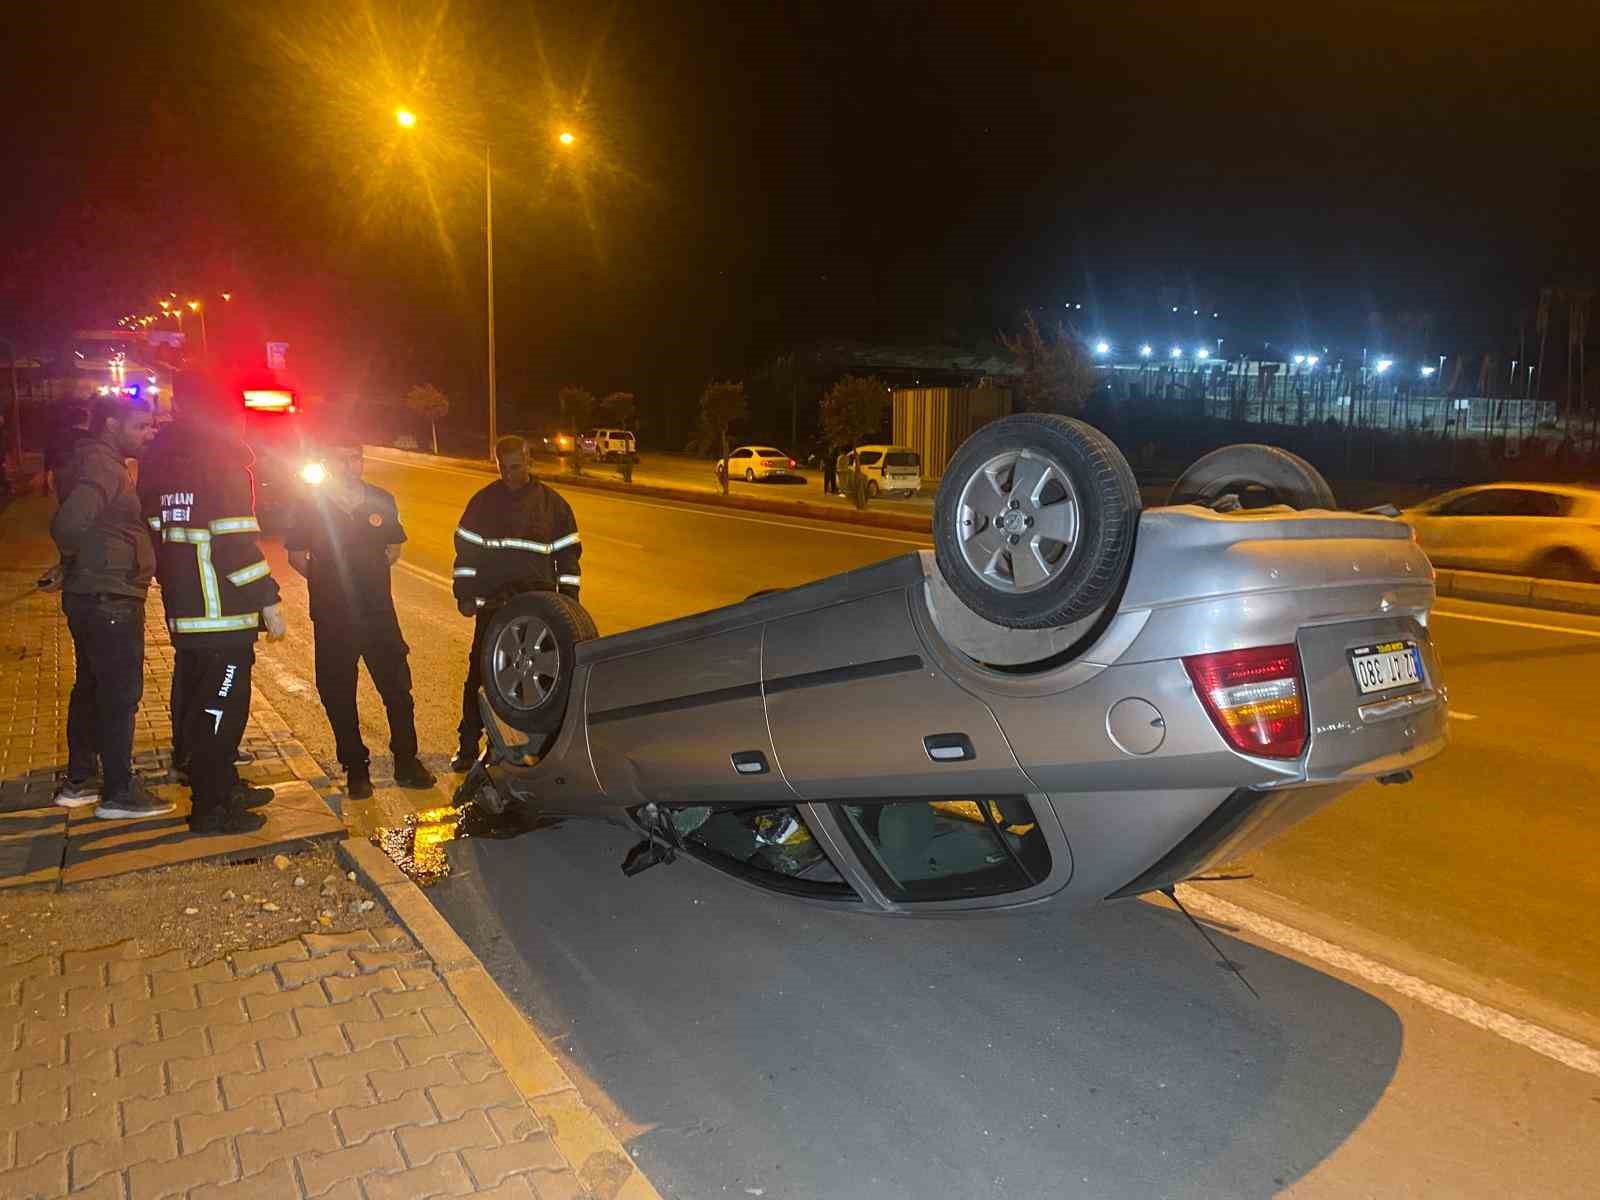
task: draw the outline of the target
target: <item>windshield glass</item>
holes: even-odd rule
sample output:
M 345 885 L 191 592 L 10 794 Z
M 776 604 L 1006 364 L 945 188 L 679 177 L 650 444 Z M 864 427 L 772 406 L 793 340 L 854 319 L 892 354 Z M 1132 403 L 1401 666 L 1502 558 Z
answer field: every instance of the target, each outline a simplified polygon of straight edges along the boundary
M 891 451 L 885 457 L 885 465 L 889 467 L 915 468 L 919 466 L 919 457 L 915 452 L 907 451 Z

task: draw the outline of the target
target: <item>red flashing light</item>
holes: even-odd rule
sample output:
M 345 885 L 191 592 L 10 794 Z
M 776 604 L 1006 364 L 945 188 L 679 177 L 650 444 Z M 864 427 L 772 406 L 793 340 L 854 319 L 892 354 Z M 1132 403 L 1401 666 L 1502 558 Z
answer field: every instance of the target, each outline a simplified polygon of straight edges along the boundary
M 1241 752 L 1265 757 L 1298 758 L 1307 740 L 1306 716 L 1298 652 L 1293 643 L 1186 657 L 1183 663 L 1207 712 L 1229 744 Z
M 275 390 L 244 390 L 243 395 L 244 403 L 247 408 L 263 411 L 295 411 L 295 399 L 291 391 Z

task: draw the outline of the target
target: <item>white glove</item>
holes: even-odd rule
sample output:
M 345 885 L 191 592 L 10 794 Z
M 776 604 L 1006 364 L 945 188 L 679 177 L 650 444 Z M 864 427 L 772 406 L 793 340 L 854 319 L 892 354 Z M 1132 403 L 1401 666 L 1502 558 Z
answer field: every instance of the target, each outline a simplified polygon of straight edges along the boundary
M 279 604 L 273 604 L 263 608 L 261 616 L 269 641 L 277 641 L 283 639 L 286 633 L 286 624 Z

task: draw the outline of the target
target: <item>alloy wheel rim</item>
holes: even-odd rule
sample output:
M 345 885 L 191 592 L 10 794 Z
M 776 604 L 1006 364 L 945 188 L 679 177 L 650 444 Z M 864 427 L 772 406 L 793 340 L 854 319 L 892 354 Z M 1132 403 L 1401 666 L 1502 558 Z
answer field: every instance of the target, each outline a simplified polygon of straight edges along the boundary
M 1057 459 L 1034 450 L 1016 450 L 994 455 L 971 473 L 965 483 L 954 511 L 955 537 L 964 561 L 973 574 L 994 591 L 1007 595 L 1024 595 L 1040 590 L 1063 576 L 1071 564 L 1081 531 L 1080 501 L 1069 474 Z
M 498 635 L 493 648 L 492 669 L 497 689 L 509 705 L 520 710 L 531 710 L 543 704 L 554 691 L 560 674 L 561 660 L 559 645 L 549 624 L 538 617 L 525 616 L 513 619 Z

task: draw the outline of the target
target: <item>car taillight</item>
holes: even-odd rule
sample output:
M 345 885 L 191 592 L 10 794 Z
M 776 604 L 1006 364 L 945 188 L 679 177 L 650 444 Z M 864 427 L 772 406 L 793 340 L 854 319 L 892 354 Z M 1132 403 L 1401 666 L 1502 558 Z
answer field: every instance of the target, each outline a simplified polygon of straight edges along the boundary
M 1306 743 L 1306 717 L 1298 652 L 1293 643 L 1193 656 L 1183 660 L 1192 682 L 1211 718 L 1230 745 L 1245 753 L 1270 757 L 1294 758 L 1300 755 Z
M 789 459 L 788 466 L 792 469 L 797 467 L 797 461 L 793 459 Z

